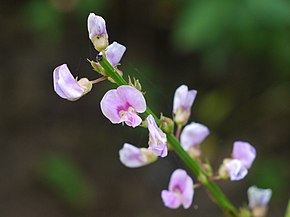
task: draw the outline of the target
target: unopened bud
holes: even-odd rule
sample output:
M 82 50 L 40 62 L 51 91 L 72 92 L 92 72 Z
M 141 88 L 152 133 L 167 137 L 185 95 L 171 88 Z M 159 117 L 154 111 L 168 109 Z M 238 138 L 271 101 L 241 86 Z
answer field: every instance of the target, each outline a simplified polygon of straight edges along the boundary
M 100 74 L 104 76 L 107 76 L 103 67 L 98 63 L 94 61 L 88 59 L 88 60 L 90 63 L 93 69 Z
M 169 118 L 164 116 L 161 113 L 160 122 L 160 127 L 165 133 L 172 134 L 174 130 L 174 124 L 173 120 Z
M 89 37 L 92 42 L 93 43 L 96 50 L 100 52 L 104 50 L 108 47 L 109 42 L 108 41 L 108 33 L 107 35 L 105 20 L 100 16 L 95 15 L 94 13 L 90 13 L 89 17 L 88 18 L 88 27 Z
M 183 107 L 179 107 L 176 112 L 174 117 L 174 121 L 175 121 L 177 125 L 182 126 L 183 126 L 187 123 L 191 113 L 189 110 L 185 110 Z
M 90 81 L 86 78 L 82 78 L 78 81 L 77 82 L 82 89 L 84 90 L 84 94 L 89 93 L 87 92 L 91 91 L 92 87 L 92 82 Z

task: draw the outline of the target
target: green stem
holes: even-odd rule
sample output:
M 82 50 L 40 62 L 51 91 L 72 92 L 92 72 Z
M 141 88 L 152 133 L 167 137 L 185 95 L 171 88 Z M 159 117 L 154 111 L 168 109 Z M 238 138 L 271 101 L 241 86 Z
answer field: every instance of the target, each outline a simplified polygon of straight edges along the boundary
M 223 193 L 216 184 L 212 182 L 208 182 L 209 177 L 207 175 L 198 164 L 196 161 L 194 161 L 182 147 L 177 139 L 171 134 L 167 134 L 167 139 L 173 149 L 177 154 L 184 162 L 187 167 L 196 175 L 198 179 L 207 189 L 210 193 L 213 199 L 224 212 L 227 216 L 234 217 L 240 217 L 237 210 Z M 118 86 L 124 85 L 128 85 L 128 82 L 122 77 L 116 71 L 107 60 L 103 57 L 98 63 L 105 69 L 107 75 L 115 81 Z M 144 114 L 147 116 L 150 114 L 153 116 L 157 123 L 160 123 L 157 117 L 148 106 Z

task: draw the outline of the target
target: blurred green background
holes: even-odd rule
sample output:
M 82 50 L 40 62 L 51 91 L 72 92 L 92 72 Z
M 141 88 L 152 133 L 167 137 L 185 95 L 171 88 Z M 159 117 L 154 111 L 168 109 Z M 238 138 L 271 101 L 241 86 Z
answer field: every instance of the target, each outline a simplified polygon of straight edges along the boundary
M 126 78 L 129 74 L 140 80 L 146 93 L 148 103 L 155 112 L 171 116 L 173 95 L 176 88 L 185 83 L 192 89 L 198 90 L 198 95 L 193 107 L 191 121 L 201 122 L 210 128 L 212 134 L 201 146 L 215 168 L 231 153 L 233 140 L 246 140 L 256 147 L 258 155 L 256 161 L 245 180 L 238 182 L 220 182 L 222 189 L 238 207 L 247 201 L 246 190 L 251 185 L 273 189 L 273 195 L 268 216 L 283 217 L 290 191 L 289 157 L 290 133 L 290 4 L 288 0 L 180 0 L 41 0 L 19 1 L 13 0 L 0 2 L 0 48 L 1 52 L 0 77 L 1 98 L 0 195 L 0 216 L 11 217 L 57 217 L 70 216 L 91 217 L 124 216 L 145 217 L 170 216 L 174 217 L 189 216 L 224 216 L 209 199 L 204 189 L 196 190 L 193 205 L 189 210 L 170 210 L 164 207 L 160 198 L 161 190 L 167 188 L 171 172 L 178 167 L 183 167 L 182 162 L 173 154 L 149 166 L 138 169 L 128 169 L 118 161 L 118 151 L 125 142 L 146 147 L 148 134 L 146 130 L 113 125 L 101 114 L 99 103 L 102 96 L 112 85 L 105 82 L 95 85 L 92 92 L 76 102 L 64 101 L 53 92 L 52 72 L 55 67 L 66 62 L 75 76 L 93 78 L 99 76 L 91 70 L 86 58 L 95 59 L 96 53 L 88 37 L 86 24 L 88 15 L 91 11 L 106 18 L 110 42 L 117 41 L 127 47 L 121 66 Z

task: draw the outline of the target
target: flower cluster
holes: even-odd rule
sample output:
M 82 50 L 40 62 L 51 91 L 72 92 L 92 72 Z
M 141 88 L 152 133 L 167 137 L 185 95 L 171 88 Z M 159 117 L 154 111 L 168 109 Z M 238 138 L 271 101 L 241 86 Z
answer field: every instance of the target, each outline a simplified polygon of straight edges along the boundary
M 185 153 L 196 162 L 202 172 L 203 177 L 196 177 L 201 182 L 194 185 L 192 179 L 184 169 L 176 169 L 172 174 L 169 183 L 168 190 L 161 190 L 161 197 L 165 206 L 174 209 L 182 206 L 186 209 L 190 207 L 193 201 L 194 189 L 208 182 L 221 179 L 240 180 L 246 176 L 256 156 L 256 151 L 254 147 L 247 142 L 239 141 L 234 142 L 232 154 L 231 158 L 225 158 L 216 176 L 213 175 L 212 168 L 208 161 L 203 160 L 202 151 L 200 145 L 210 134 L 209 130 L 204 124 L 193 122 L 187 124 L 190 118 L 191 112 L 191 108 L 195 100 L 197 94 L 197 90 L 190 90 L 186 85 L 182 85 L 176 89 L 173 99 L 172 119 L 161 115 L 160 119 L 153 114 L 147 106 L 145 97 L 141 90 L 141 84 L 134 77 L 134 85 L 129 76 L 129 82 L 110 90 L 105 93 L 100 102 L 100 108 L 105 117 L 113 124 L 122 124 L 134 128 L 141 126 L 148 129 L 148 140 L 147 147 L 137 147 L 131 144 L 125 143 L 119 151 L 119 157 L 122 164 L 130 168 L 135 168 L 144 166 L 154 162 L 159 158 L 165 158 L 171 149 L 170 145 L 167 140 L 169 136 L 175 136 L 181 151 Z M 105 66 L 103 68 L 100 62 L 89 61 L 95 71 L 100 73 L 102 77 L 91 81 L 87 78 L 75 79 L 65 63 L 55 68 L 53 72 L 53 82 L 55 92 L 61 97 L 70 101 L 74 101 L 80 98 L 91 90 L 93 85 L 99 82 L 107 79 L 114 82 Z M 91 13 L 88 17 L 87 23 L 88 27 L 89 38 L 98 52 L 97 58 L 106 59 L 111 65 L 112 69 L 121 76 L 124 74 L 118 69 L 119 63 L 127 47 L 115 42 L 109 45 L 109 37 L 106 28 L 105 20 L 101 17 Z M 254 209 L 258 206 L 266 206 L 271 196 L 271 190 L 262 190 L 252 187 L 248 190 L 249 200 L 249 208 Z M 174 125 L 178 127 L 174 131 Z
M 126 50 L 126 47 L 116 42 L 109 45 L 108 38 L 105 21 L 101 16 L 98 16 L 91 12 L 88 18 L 88 29 L 89 37 L 93 44 L 96 50 L 100 52 L 98 55 L 101 56 L 105 56 L 105 57 L 111 65 L 117 69 L 117 67 L 123 55 Z M 90 82 L 87 78 L 83 78 L 78 81 L 73 76 L 65 63 L 55 68 L 53 75 L 54 89 L 57 94 L 61 97 L 68 100 L 73 101 L 77 100 L 90 91 L 91 91 L 93 84 L 105 79 L 98 79 Z M 91 64 L 95 66 L 99 71 L 98 71 L 101 75 L 106 76 L 106 71 L 97 63 L 91 60 Z

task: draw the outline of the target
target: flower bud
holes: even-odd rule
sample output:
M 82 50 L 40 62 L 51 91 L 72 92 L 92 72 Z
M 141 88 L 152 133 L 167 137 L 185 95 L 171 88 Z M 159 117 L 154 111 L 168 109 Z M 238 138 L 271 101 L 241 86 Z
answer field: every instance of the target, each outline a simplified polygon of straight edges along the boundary
M 126 166 L 131 168 L 135 168 L 147 165 L 157 160 L 157 157 L 152 151 L 145 148 L 138 148 L 130 144 L 126 143 L 125 143 L 123 147 L 119 152 L 120 161 Z
M 167 139 L 166 135 L 157 125 L 152 115 L 149 115 L 146 119 L 147 121 L 149 133 L 149 138 L 148 145 L 149 145 L 148 149 L 153 151 L 155 155 L 162 157 L 166 157 L 168 153 L 167 144 Z
M 180 87 L 176 89 L 174 96 L 173 106 L 174 120 L 178 126 L 184 126 L 187 122 L 190 116 L 191 112 L 191 107 L 195 99 L 197 92 L 196 90 L 188 90 L 188 87 L 185 85 L 181 85 Z
M 105 72 L 104 68 L 98 63 L 92 60 L 87 59 L 91 65 L 93 69 L 94 70 L 100 74 L 104 76 L 108 76 L 107 75 Z
M 169 134 L 172 134 L 174 129 L 174 124 L 173 120 L 169 118 L 162 115 L 161 114 L 160 121 L 160 128 L 165 132 Z
M 107 48 L 109 43 L 108 40 L 108 33 L 107 35 L 105 20 L 100 16 L 95 15 L 94 13 L 90 13 L 90 14 L 87 21 L 88 25 L 88 27 L 89 37 L 92 42 L 93 43 L 96 50 L 100 52 Z
M 251 166 L 253 162 L 256 157 L 256 151 L 254 147 L 252 146 L 247 142 L 239 141 L 235 141 L 232 153 L 233 158 L 241 161 L 246 168 L 249 169 Z
M 270 189 L 264 189 L 258 188 L 255 186 L 251 186 L 248 190 L 247 192 L 249 201 L 249 207 L 252 209 L 257 206 L 264 207 L 266 207 L 270 200 L 272 195 L 272 190 Z

